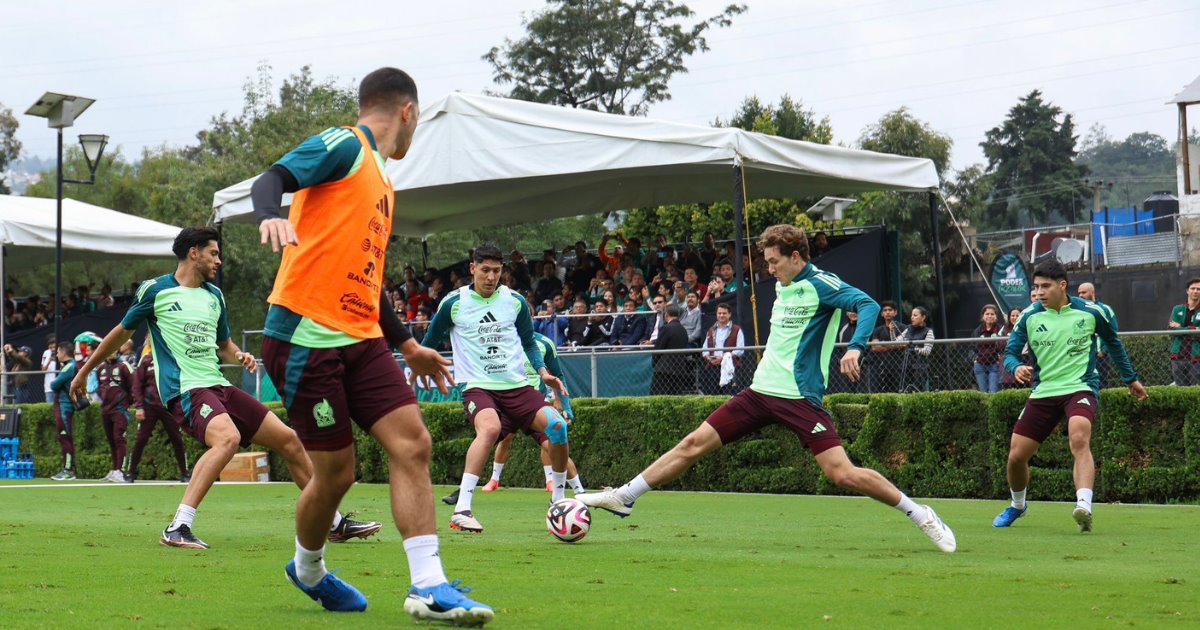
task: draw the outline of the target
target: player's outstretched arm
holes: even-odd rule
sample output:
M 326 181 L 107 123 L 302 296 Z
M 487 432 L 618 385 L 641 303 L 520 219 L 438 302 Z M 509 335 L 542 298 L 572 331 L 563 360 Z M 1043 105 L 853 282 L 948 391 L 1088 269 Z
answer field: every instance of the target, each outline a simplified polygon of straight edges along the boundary
M 284 167 L 276 165 L 262 174 L 253 184 L 251 190 L 251 197 L 256 219 L 258 219 L 261 243 L 265 245 L 270 243 L 273 252 L 279 252 L 282 247 L 299 244 L 294 227 L 289 220 L 281 217 L 282 199 L 284 192 L 294 192 L 299 189 L 296 181 Z
M 230 364 L 239 364 L 252 373 L 256 371 L 257 363 L 252 353 L 244 352 L 229 337 L 217 343 L 218 349 L 218 354 L 223 361 Z
M 126 328 L 121 324 L 119 324 L 108 333 L 88 359 L 77 371 L 70 384 L 69 394 L 74 398 L 86 398 L 87 378 L 91 371 L 115 352 L 127 341 L 132 337 L 135 331 Z

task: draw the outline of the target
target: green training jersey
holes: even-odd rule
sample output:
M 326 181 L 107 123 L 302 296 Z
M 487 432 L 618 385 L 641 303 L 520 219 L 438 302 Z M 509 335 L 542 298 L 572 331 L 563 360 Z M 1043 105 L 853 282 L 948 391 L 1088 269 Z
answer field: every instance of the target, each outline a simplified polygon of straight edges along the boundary
M 771 328 L 762 360 L 756 370 L 750 388 L 759 393 L 780 398 L 795 399 L 803 398 L 821 407 L 837 333 L 837 326 L 843 310 L 858 312 L 859 321 L 849 347 L 864 351 L 880 309 L 878 305 L 862 291 L 843 282 L 835 275 L 819 269 L 809 262 L 788 286 L 776 282 L 776 294 L 770 317 Z
M 156 384 L 164 406 L 191 389 L 230 384 L 221 373 L 217 353 L 218 344 L 230 338 L 227 310 L 222 291 L 208 281 L 196 288 L 182 287 L 171 273 L 144 282 L 137 291 L 134 302 L 122 321 L 123 328 L 134 330 L 144 321 L 148 325 L 154 359 Z
M 1091 302 L 1073 297 L 1060 310 L 1047 309 L 1039 301 L 1025 309 L 1009 337 L 1005 352 L 1005 369 L 1012 374 L 1021 365 L 1020 354 L 1027 342 L 1034 359 L 1031 398 L 1045 398 L 1065 395 L 1088 390 L 1098 393 L 1100 383 L 1096 365 L 1097 344 L 1093 342 L 1094 335 L 1103 342 L 1126 384 L 1137 381 L 1138 377 L 1108 315 L 1111 309 L 1102 308 Z

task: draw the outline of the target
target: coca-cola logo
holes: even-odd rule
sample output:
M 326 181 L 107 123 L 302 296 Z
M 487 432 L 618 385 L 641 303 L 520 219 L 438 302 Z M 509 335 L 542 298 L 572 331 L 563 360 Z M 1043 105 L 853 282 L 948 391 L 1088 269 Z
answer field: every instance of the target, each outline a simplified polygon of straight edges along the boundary
M 372 233 L 379 235 L 385 235 L 386 229 L 382 221 L 376 217 L 372 217 L 369 221 L 368 227 Z

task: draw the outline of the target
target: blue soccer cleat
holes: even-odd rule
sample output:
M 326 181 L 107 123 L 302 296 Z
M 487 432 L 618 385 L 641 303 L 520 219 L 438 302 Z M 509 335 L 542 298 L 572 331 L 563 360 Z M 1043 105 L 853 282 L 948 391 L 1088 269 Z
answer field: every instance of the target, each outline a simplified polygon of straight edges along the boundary
M 358 612 L 365 611 L 367 607 L 367 600 L 363 594 L 355 588 L 331 573 L 326 574 L 317 585 L 309 587 L 299 580 L 295 570 L 295 560 L 288 562 L 285 572 L 289 580 L 299 589 L 315 601 L 319 601 L 326 610 L 341 612 Z
M 994 518 L 992 525 L 995 527 L 1008 527 L 1019 518 L 1023 516 L 1028 511 L 1028 506 L 1022 509 L 1018 509 L 1010 505 L 1004 511 Z
M 494 613 L 492 608 L 484 604 L 471 600 L 464 595 L 472 589 L 461 585 L 461 580 L 456 580 L 452 583 L 442 583 L 436 586 L 424 588 L 411 587 L 404 604 L 404 610 L 418 623 L 424 620 L 436 620 L 449 622 L 455 625 L 481 627 L 493 619 Z

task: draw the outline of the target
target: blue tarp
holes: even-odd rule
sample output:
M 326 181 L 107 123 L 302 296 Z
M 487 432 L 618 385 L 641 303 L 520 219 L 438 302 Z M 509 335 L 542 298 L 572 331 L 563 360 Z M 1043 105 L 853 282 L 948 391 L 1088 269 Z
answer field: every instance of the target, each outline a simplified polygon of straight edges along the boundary
M 1155 233 L 1153 219 L 1154 215 L 1152 210 L 1142 210 L 1135 207 L 1127 208 L 1106 208 L 1102 210 L 1093 212 L 1093 241 L 1096 256 L 1103 256 L 1104 245 L 1101 230 L 1104 230 L 1104 238 L 1150 234 Z

